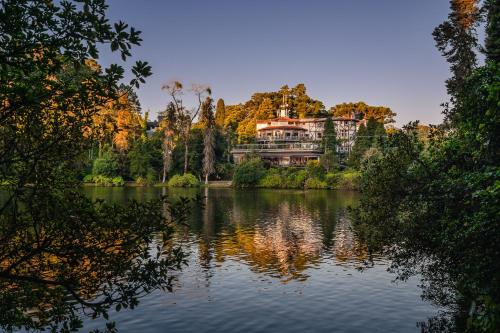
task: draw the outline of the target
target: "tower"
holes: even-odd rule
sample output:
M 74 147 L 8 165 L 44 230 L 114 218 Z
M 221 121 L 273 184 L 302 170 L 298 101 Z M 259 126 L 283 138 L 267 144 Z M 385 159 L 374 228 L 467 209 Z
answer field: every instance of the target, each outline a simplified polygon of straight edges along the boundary
M 288 96 L 287 94 L 283 94 L 283 102 L 281 106 L 280 107 L 279 113 L 279 117 L 282 117 L 289 118 L 289 106 L 287 102 Z

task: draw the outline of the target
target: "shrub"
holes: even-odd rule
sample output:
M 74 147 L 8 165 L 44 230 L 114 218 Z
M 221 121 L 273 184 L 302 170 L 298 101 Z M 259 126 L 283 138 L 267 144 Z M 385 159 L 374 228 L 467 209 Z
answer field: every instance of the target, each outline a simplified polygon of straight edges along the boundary
M 261 159 L 257 158 L 252 158 L 244 161 L 236 167 L 233 179 L 233 183 L 235 187 L 251 187 L 256 186 L 261 178 L 265 175 L 265 171 L 263 163 Z
M 200 186 L 199 180 L 193 175 L 189 173 L 187 173 L 183 175 L 173 175 L 168 182 L 168 186 L 171 187 L 196 187 Z
M 216 174 L 219 179 L 226 180 L 231 180 L 233 176 L 234 170 L 234 165 L 230 163 L 219 163 L 221 164 L 216 164 L 215 169 L 216 167 Z
M 92 174 L 88 174 L 84 176 L 83 181 L 85 183 L 93 183 L 94 181 L 94 176 Z
M 104 176 L 100 175 L 95 175 L 97 176 L 93 176 L 93 180 L 95 184 L 103 186 L 110 186 L 112 185 L 111 178 L 109 177 Z
M 319 162 L 315 160 L 311 160 L 307 162 L 306 167 L 305 169 L 309 178 L 314 178 L 322 179 L 325 173 L 325 169 L 323 167 Z
M 305 182 L 307 178 L 307 172 L 304 170 L 290 170 L 286 176 L 285 181 L 285 187 L 288 188 L 304 188 Z
M 351 190 L 355 190 L 359 189 L 359 184 L 360 176 L 361 174 L 359 172 L 350 170 L 340 173 L 338 181 L 336 186 L 334 187 L 337 189 Z
M 283 187 L 286 185 L 280 173 L 280 170 L 276 169 L 271 169 L 266 172 L 264 177 L 259 181 L 259 187 L 272 188 L 278 188 Z
M 328 186 L 326 182 L 314 177 L 312 178 L 308 178 L 305 182 L 305 183 L 304 187 L 307 189 L 323 189 L 328 188 Z
M 341 177 L 339 173 L 330 172 L 325 175 L 325 181 L 327 184 L 329 188 L 334 188 L 337 184 L 340 178 Z
M 102 157 L 96 158 L 93 164 L 92 173 L 95 176 L 99 175 L 109 177 L 116 177 L 119 173 L 120 167 L 118 159 L 113 151 L 109 148 L 105 148 L 103 152 Z
M 96 176 L 92 176 L 92 180 L 96 185 L 103 186 L 124 186 L 125 182 L 121 176 L 111 178 L 106 176 L 100 175 L 94 175 Z
M 124 186 L 125 183 L 122 177 L 120 176 L 112 178 L 111 182 L 113 186 Z

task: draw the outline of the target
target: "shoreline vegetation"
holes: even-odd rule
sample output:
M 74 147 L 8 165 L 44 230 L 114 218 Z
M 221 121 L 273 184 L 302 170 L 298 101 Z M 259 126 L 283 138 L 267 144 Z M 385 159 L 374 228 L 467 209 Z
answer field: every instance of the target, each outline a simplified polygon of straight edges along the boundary
M 233 188 L 237 189 L 248 188 L 279 189 L 301 189 L 305 190 L 314 189 L 339 190 L 357 191 L 359 188 L 359 180 L 361 175 L 358 171 L 352 170 L 334 171 L 326 173 L 320 173 L 313 175 L 305 169 L 271 168 L 266 170 L 259 176 L 259 180 L 255 183 L 248 183 L 239 181 L 235 184 L 234 180 L 217 180 L 209 181 L 206 185 L 201 181 L 191 174 L 181 175 L 174 175 L 169 181 L 164 183 L 158 182 L 146 183 L 148 182 L 125 181 L 120 177 L 117 177 L 121 179 L 109 178 L 104 181 L 95 182 L 83 181 L 82 186 L 89 187 L 159 187 L 182 188 L 195 188 L 199 187 L 218 188 Z

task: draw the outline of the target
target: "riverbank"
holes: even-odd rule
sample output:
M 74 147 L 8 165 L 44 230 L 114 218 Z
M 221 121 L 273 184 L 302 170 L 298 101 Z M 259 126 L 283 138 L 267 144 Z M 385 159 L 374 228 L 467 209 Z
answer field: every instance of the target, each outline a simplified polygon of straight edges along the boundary
M 84 182 L 82 186 L 91 187 L 159 187 L 184 188 L 195 188 L 199 187 L 218 188 L 252 188 L 275 189 L 305 189 L 348 190 L 358 190 L 360 173 L 356 171 L 349 170 L 325 173 L 326 174 L 309 174 L 304 170 L 298 170 L 278 169 L 272 168 L 264 172 L 256 183 L 252 184 L 246 184 L 243 186 L 236 184 L 232 180 L 214 181 L 209 181 L 207 185 L 191 177 L 177 176 L 172 177 L 171 180 L 165 183 L 140 183 L 133 181 L 126 181 L 119 183 L 96 183 Z M 183 177 L 191 179 L 188 181 L 182 181 Z M 170 181 L 173 179 L 177 181 Z

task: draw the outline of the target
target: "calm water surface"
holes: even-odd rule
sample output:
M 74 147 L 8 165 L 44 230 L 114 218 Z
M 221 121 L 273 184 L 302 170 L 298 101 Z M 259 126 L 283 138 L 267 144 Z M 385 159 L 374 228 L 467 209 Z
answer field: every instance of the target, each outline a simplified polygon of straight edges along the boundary
M 417 279 L 403 283 L 393 283 L 395 276 L 386 271 L 388 263 L 384 258 L 378 258 L 372 268 L 361 270 L 367 257 L 366 249 L 352 233 L 345 209 L 356 202 L 356 193 L 324 191 L 297 191 L 210 189 L 205 191 L 206 209 L 193 212 L 189 230 L 180 233 L 175 240 L 189 252 L 188 265 L 178 276 L 178 281 L 173 293 L 157 291 L 143 298 L 136 309 L 111 314 L 111 319 L 116 321 L 120 332 L 400 332 L 419 332 L 416 323 L 436 313 L 436 309 L 421 300 Z M 162 189 L 142 188 L 85 188 L 91 198 L 100 198 L 115 202 L 124 202 L 129 199 L 143 200 L 161 195 Z M 194 195 L 194 191 L 170 190 L 170 197 Z M 85 331 L 103 327 L 101 321 L 86 322 Z

